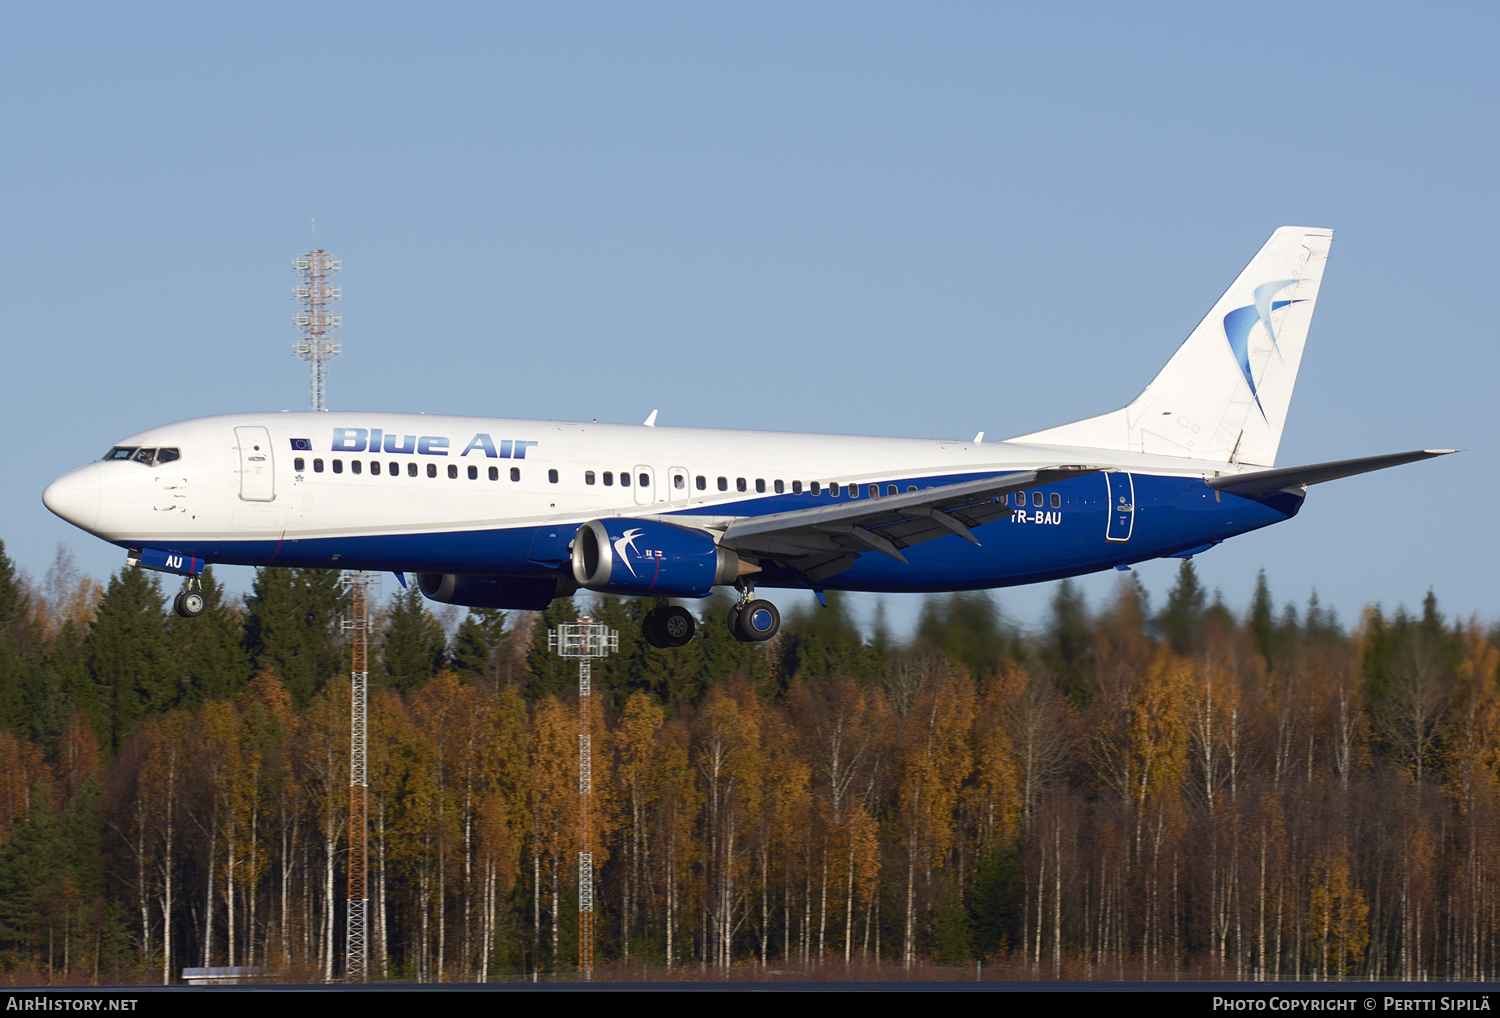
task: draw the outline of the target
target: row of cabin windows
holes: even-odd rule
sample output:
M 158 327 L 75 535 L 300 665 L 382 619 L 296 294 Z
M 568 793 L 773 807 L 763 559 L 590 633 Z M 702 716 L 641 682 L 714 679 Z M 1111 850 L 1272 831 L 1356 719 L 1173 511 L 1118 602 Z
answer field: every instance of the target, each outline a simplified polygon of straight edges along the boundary
M 350 472 L 356 475 L 361 474 L 364 468 L 363 461 L 351 460 L 349 464 Z M 382 463 L 373 459 L 369 464 L 369 474 L 378 476 L 382 474 Z M 411 477 L 419 477 L 419 468 L 417 463 L 409 461 L 406 465 L 406 474 Z M 312 462 L 313 473 L 323 473 L 325 469 L 325 460 L 316 457 Z M 459 465 L 450 463 L 447 467 L 447 475 L 451 480 L 460 477 Z M 344 473 L 344 461 L 335 458 L 331 463 L 332 474 Z M 390 461 L 387 472 L 391 476 L 399 476 L 401 469 L 401 463 Z M 466 470 L 468 479 L 475 480 L 479 478 L 479 468 L 475 465 L 469 465 Z M 437 464 L 427 463 L 425 472 L 427 477 L 434 478 L 438 476 Z M 487 470 L 489 480 L 496 481 L 500 479 L 499 467 L 489 466 Z M 520 467 L 511 467 L 509 472 L 510 480 L 514 482 L 521 481 Z M 299 472 L 306 470 L 306 460 L 298 456 L 294 461 L 294 469 Z M 558 482 L 557 470 L 549 470 L 549 479 L 554 483 Z
M 628 471 L 620 471 L 619 476 L 619 484 L 623 487 L 630 487 L 632 483 L 632 474 Z M 615 483 L 615 474 L 611 471 L 602 471 L 602 485 L 612 487 Z M 650 474 L 642 472 L 638 477 L 638 483 L 640 487 L 649 487 L 651 483 Z M 585 471 L 585 485 L 594 485 L 596 481 L 596 474 L 594 470 Z M 551 480 L 555 483 L 557 479 L 555 470 L 549 472 Z M 677 487 L 682 487 L 680 482 Z M 679 476 L 678 481 L 682 481 Z
M 846 492 L 849 499 L 858 499 L 861 493 L 859 484 L 832 482 L 825 486 L 829 496 L 837 499 Z M 1011 497 L 1016 508 L 1024 508 L 1028 502 L 1026 492 L 1015 492 Z M 1030 504 L 1039 508 L 1044 507 L 1044 492 L 1032 491 Z M 735 478 L 735 491 L 747 493 L 750 484 L 745 477 Z M 624 488 L 632 485 L 632 473 L 621 470 L 618 483 Z M 824 485 L 815 481 L 809 483 L 807 491 L 816 497 L 823 493 Z M 601 480 L 604 486 L 614 486 L 615 474 L 611 471 L 603 471 Z M 767 481 L 758 477 L 754 482 L 754 489 L 758 494 L 767 492 Z M 419 476 L 418 463 L 408 461 L 405 468 L 409 477 Z M 779 478 L 771 482 L 776 494 L 786 493 L 786 483 Z M 880 497 L 880 484 L 872 483 L 867 486 L 868 498 Z M 1052 492 L 1048 500 L 1052 508 L 1061 508 L 1061 493 Z M 695 479 L 697 491 L 707 490 L 707 477 L 698 474 Z M 650 474 L 642 472 L 635 481 L 642 487 L 650 487 Z M 447 465 L 447 477 L 454 479 L 460 477 L 458 464 Z M 381 462 L 373 460 L 368 464 L 371 475 L 381 475 Z M 728 477 L 719 476 L 716 485 L 719 491 L 729 491 Z M 438 476 L 437 464 L 427 463 L 425 472 L 430 479 Z M 314 458 L 313 471 L 320 474 L 325 470 L 324 459 Z M 673 478 L 674 488 L 685 488 L 685 477 L 676 473 Z M 354 475 L 362 472 L 362 461 L 352 460 L 349 468 Z M 803 493 L 803 482 L 794 479 L 791 483 L 791 493 Z M 487 470 L 489 480 L 499 480 L 499 468 L 491 465 Z M 553 484 L 560 482 L 557 469 L 548 469 L 548 481 Z M 393 460 L 388 465 L 391 477 L 399 474 L 401 465 Z M 596 484 L 596 472 L 591 470 L 585 472 L 585 484 Z M 332 473 L 343 474 L 343 460 L 334 459 Z M 520 467 L 510 467 L 510 481 L 520 481 Z M 898 495 L 899 485 L 886 484 L 885 495 Z M 468 479 L 478 479 L 478 466 L 468 465 Z M 297 457 L 294 461 L 295 470 L 305 471 L 305 458 Z M 907 485 L 906 492 L 917 492 L 917 485 Z
M 839 498 L 847 488 L 848 498 L 855 499 L 860 497 L 859 485 L 852 483 L 846 485 L 835 482 L 826 486 L 829 497 Z M 751 483 L 744 477 L 737 477 L 734 482 L 736 492 L 749 492 Z M 787 492 L 787 481 L 776 479 L 770 483 L 775 493 L 781 494 Z M 675 473 L 672 478 L 673 488 L 683 490 L 686 486 L 685 475 Z M 814 481 L 808 484 L 808 492 L 813 495 L 822 495 L 824 487 L 823 483 Z M 768 482 L 762 478 L 756 478 L 753 483 L 755 493 L 766 493 Z M 695 477 L 696 490 L 707 491 L 708 479 L 702 474 Z M 716 482 L 717 491 L 729 491 L 729 478 L 721 475 Z M 601 474 L 604 487 L 615 484 L 613 472 L 606 471 Z M 795 480 L 789 483 L 792 494 L 801 494 L 803 490 L 803 481 Z M 619 483 L 623 486 L 631 486 L 631 474 L 622 470 L 619 476 Z M 869 484 L 868 488 L 869 498 L 880 497 L 880 484 Z M 586 485 L 594 485 L 597 480 L 595 471 L 585 471 L 584 478 Z M 651 482 L 649 473 L 641 473 L 637 481 L 641 487 L 649 487 Z M 898 493 L 899 485 L 887 484 L 885 493 L 892 496 Z M 909 493 L 917 491 L 916 485 L 908 485 L 906 489 Z

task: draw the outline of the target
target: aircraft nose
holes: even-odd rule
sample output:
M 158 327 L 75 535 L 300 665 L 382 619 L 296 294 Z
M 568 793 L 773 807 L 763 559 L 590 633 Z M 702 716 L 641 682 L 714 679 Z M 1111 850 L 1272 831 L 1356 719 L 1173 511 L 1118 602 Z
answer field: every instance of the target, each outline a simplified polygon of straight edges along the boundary
M 56 515 L 74 525 L 91 532 L 95 529 L 99 512 L 101 483 L 97 464 L 90 464 L 67 474 L 56 480 L 44 490 L 43 499 L 45 506 Z

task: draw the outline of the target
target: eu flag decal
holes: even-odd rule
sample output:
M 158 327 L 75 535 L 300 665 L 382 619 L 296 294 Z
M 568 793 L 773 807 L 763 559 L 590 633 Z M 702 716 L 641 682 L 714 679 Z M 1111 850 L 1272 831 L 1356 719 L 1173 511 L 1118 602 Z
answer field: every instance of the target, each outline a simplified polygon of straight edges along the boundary
M 310 439 L 304 438 L 292 438 L 290 440 L 293 451 L 312 451 Z

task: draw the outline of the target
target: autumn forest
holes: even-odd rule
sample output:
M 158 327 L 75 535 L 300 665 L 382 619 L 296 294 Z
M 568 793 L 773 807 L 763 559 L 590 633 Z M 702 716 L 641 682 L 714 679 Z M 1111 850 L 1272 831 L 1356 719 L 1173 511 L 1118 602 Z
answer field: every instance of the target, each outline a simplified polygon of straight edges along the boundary
M 989 965 L 1016 978 L 1496 978 L 1500 923 L 1500 627 L 1444 615 L 1433 591 L 1342 621 L 1312 600 L 1275 603 L 1267 576 L 1246 577 L 1250 608 L 1236 615 L 1184 560 L 1170 591 L 1148 592 L 1130 572 L 1105 604 L 1088 604 L 1073 584 L 1059 583 L 1048 619 L 1031 633 L 1007 623 L 988 593 L 929 597 L 911 642 L 894 642 L 879 619 L 863 630 L 839 601 L 790 617 L 768 644 L 737 643 L 722 622 L 728 601 L 688 603 L 704 620 L 688 647 L 657 651 L 640 638 L 645 603 L 607 598 L 557 601 L 544 613 L 445 610 L 386 576 L 369 657 L 369 966 L 375 980 L 464 982 L 566 977 L 578 969 L 578 702 L 575 665 L 547 652 L 546 629 L 586 613 L 619 631 L 619 652 L 594 665 L 590 715 L 595 969 L 661 977 L 850 966 L 896 973 L 925 965 Z M 350 692 L 345 593 L 335 572 L 259 569 L 248 597 L 231 597 L 206 573 L 207 612 L 190 621 L 169 612 L 177 581 L 127 568 L 102 585 L 80 574 L 65 551 L 41 581 L 18 573 L 0 546 L 0 979 L 13 984 L 175 982 L 185 966 L 252 966 L 274 979 L 342 979 L 347 862 Z

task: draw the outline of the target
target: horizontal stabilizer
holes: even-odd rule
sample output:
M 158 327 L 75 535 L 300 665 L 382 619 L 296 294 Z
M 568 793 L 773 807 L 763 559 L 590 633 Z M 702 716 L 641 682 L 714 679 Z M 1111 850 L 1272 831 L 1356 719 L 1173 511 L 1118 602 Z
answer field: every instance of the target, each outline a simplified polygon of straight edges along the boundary
M 1257 496 L 1299 485 L 1310 485 L 1453 453 L 1460 450 L 1442 449 L 1438 450 L 1420 450 L 1253 472 L 1212 478 L 1205 482 L 1210 488 L 1238 495 Z

